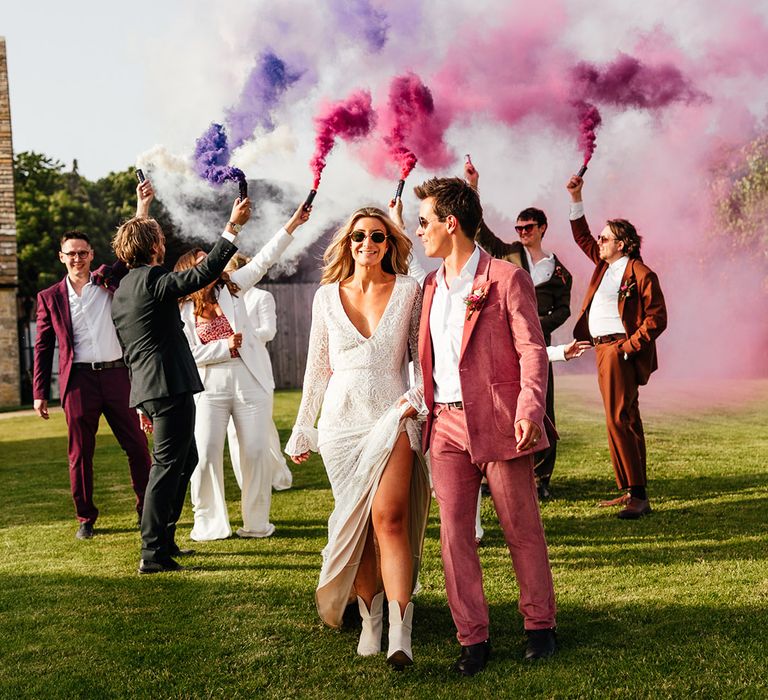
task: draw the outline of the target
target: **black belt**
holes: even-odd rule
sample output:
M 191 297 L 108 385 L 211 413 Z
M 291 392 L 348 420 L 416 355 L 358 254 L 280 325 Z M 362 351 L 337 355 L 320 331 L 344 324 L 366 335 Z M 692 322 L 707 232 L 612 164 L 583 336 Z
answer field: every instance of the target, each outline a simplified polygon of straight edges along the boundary
M 121 359 L 117 359 L 119 360 L 104 362 L 78 363 L 73 363 L 72 367 L 76 369 L 85 369 L 99 371 L 101 370 L 122 367 L 126 367 L 125 362 Z
M 626 334 L 609 334 L 611 335 L 598 336 L 592 338 L 592 344 L 597 345 L 614 342 L 620 340 L 626 340 Z
M 463 410 L 463 401 L 456 401 L 454 402 L 434 403 L 435 407 L 449 408 L 454 408 L 458 409 Z

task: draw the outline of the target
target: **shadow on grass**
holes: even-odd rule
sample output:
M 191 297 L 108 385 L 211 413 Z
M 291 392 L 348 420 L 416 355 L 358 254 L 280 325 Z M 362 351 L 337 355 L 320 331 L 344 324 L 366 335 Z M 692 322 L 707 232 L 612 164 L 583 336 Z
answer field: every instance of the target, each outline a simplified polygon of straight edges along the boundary
M 382 657 L 356 658 L 357 631 L 348 629 L 338 632 L 324 628 L 317 618 L 308 579 L 265 586 L 254 577 L 220 577 L 201 570 L 174 575 L 104 577 L 57 574 L 5 575 L 0 596 L 0 646 L 4 660 L 0 676 L 0 693 L 5 697 L 325 697 L 390 697 L 398 692 L 410 697 L 464 697 L 469 683 L 447 671 L 459 650 L 444 597 L 432 594 L 416 597 L 413 640 L 417 666 L 402 675 L 387 671 Z M 526 665 L 521 660 L 524 639 L 515 601 L 496 602 L 490 604 L 493 653 L 488 669 L 472 683 L 473 695 L 495 691 L 495 697 L 544 696 L 617 697 L 624 688 L 634 697 L 682 696 L 694 690 L 712 697 L 731 696 L 747 689 L 756 698 L 766 687 L 765 629 L 768 613 L 763 606 L 729 605 L 725 602 L 693 605 L 632 602 L 568 606 L 559 612 L 559 652 L 548 664 Z M 108 668 L 110 672 L 94 674 L 93 668 Z

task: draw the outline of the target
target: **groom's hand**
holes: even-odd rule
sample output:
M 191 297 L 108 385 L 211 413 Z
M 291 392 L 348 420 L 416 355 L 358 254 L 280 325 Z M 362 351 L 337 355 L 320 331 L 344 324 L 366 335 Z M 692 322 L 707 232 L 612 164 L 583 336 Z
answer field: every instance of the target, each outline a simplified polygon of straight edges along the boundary
M 515 424 L 515 437 L 517 441 L 516 448 L 518 452 L 522 452 L 534 448 L 541 436 L 541 430 L 537 424 L 527 419 L 522 419 Z

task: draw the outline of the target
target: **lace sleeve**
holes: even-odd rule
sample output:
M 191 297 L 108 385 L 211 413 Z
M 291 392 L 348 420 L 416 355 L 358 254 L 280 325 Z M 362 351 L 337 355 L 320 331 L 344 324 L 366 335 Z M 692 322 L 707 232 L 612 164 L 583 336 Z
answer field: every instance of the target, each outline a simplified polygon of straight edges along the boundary
M 422 302 L 422 293 L 421 286 L 417 284 L 412 301 L 408 341 L 410 357 L 413 363 L 414 373 L 414 383 L 404 397 L 417 411 L 421 415 L 426 415 L 426 406 L 424 401 L 423 380 L 418 351 L 418 347 Z
M 303 392 L 298 414 L 289 440 L 284 451 L 289 455 L 296 456 L 318 449 L 318 434 L 315 424 L 332 371 L 330 365 L 328 334 L 322 299 L 323 286 L 316 293 L 313 301 L 311 326 L 306 369 L 303 384 Z

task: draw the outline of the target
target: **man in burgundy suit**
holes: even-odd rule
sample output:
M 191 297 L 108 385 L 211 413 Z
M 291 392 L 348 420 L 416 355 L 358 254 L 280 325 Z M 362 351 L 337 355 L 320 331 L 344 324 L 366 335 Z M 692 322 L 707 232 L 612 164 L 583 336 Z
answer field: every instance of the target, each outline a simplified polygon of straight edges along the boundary
M 595 346 L 599 386 L 604 403 L 610 452 L 618 488 L 626 492 L 617 498 L 600 502 L 601 507 L 624 506 L 618 513 L 620 519 L 637 519 L 651 512 L 647 491 L 645 436 L 638 403 L 639 386 L 646 384 L 652 372 L 657 368 L 656 339 L 667 326 L 667 314 L 664 297 L 656 274 L 645 265 L 640 256 L 641 238 L 632 224 L 624 219 L 609 220 L 596 240 L 592 236 L 584 214 L 582 198 L 583 179 L 574 175 L 566 185 L 572 199 L 570 217 L 573 236 L 580 249 L 596 264 L 574 331 L 574 337 L 579 340 L 591 340 Z
M 433 484 L 441 516 L 441 545 L 449 604 L 462 650 L 452 669 L 468 677 L 484 669 L 490 653 L 488 607 L 485 599 L 475 536 L 476 506 L 481 480 L 486 476 L 515 569 L 520 590 L 519 606 L 528 636 L 526 660 L 550 657 L 555 651 L 555 599 L 546 543 L 539 511 L 533 467 L 533 450 L 548 446 L 544 426 L 548 363 L 532 279 L 524 270 L 508 262 L 493 259 L 474 244 L 474 234 L 483 215 L 477 192 L 460 178 L 432 179 L 414 189 L 421 202 L 418 233 L 427 256 L 441 258 L 444 264 L 425 279 L 419 345 L 427 414 L 423 437 L 424 452 L 430 449 Z
M 69 231 L 61 236 L 59 258 L 68 271 L 66 277 L 38 294 L 33 386 L 34 408 L 40 417 L 47 420 L 54 349 L 57 340 L 59 351 L 59 382 L 61 403 L 67 422 L 70 485 L 79 526 L 75 536 L 82 540 L 91 539 L 99 512 L 93 500 L 93 459 L 99 419 L 104 415 L 120 445 L 127 454 L 133 489 L 136 495 L 136 509 L 140 520 L 151 463 L 146 436 L 142 431 L 137 413 L 129 407 L 130 380 L 111 317 L 112 294 L 128 269 L 119 261 L 111 266 L 102 265 L 94 274 L 90 270 L 94 255 L 87 234 Z M 148 181 L 138 187 L 138 212 L 145 215 L 154 194 Z

